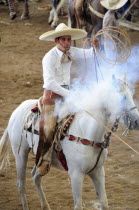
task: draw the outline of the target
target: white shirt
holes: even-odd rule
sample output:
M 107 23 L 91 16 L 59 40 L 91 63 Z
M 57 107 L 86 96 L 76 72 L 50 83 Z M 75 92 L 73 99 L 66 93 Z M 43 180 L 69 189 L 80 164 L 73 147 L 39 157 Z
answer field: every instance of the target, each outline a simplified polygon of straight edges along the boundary
M 60 86 L 63 85 L 70 85 L 73 78 L 83 77 L 86 72 L 84 57 L 84 51 L 87 59 L 89 57 L 87 56 L 92 56 L 92 48 L 85 50 L 78 48 L 74 47 L 70 47 L 69 53 L 70 52 L 74 60 L 65 63 L 61 63 L 61 58 L 63 54 L 62 50 L 61 52 L 57 47 L 54 47 L 45 55 L 42 61 L 43 69 L 43 75 L 44 83 L 43 88 L 48 89 L 46 90 L 51 90 L 56 93 L 62 96 L 66 96 L 67 95 L 69 90 L 68 90 Z

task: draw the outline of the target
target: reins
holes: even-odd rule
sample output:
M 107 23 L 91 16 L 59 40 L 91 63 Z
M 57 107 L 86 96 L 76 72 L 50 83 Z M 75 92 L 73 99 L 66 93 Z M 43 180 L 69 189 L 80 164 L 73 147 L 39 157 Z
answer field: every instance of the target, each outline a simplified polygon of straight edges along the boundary
M 90 112 L 86 111 L 85 112 L 87 113 L 92 117 L 101 125 L 109 132 L 111 133 L 109 135 L 113 133 L 114 136 L 127 146 L 137 154 L 139 155 L 139 152 L 137 151 L 128 144 L 118 136 L 115 134 L 114 135 L 115 130 L 112 130 L 107 127 L 99 120 L 94 117 Z M 122 116 L 137 108 L 136 106 L 134 107 L 133 107 L 130 109 L 121 114 L 119 118 L 117 118 L 114 124 L 114 127 L 119 125 L 116 124 L 119 124 L 119 121 Z
M 116 120 L 113 125 L 111 129 L 112 130 L 108 129 L 111 131 L 107 132 L 108 133 L 104 135 L 103 148 L 102 147 L 98 155 L 97 160 L 93 168 L 88 172 L 86 173 L 89 173 L 93 171 L 96 167 L 98 163 L 103 150 L 103 149 L 108 147 L 109 146 L 110 138 L 111 134 L 117 130 L 119 122 L 121 116 L 117 119 Z M 93 114 L 91 114 L 87 111 L 85 111 L 89 114 L 96 120 L 92 115 Z
M 120 120 L 123 115 L 128 115 L 126 114 L 133 110 L 137 108 L 136 105 L 128 110 L 123 112 L 116 120 L 113 125 L 111 129 L 110 129 L 107 127 L 100 121 L 93 116 L 90 112 L 86 111 L 85 112 L 89 114 L 92 117 L 101 125 L 108 131 L 104 136 L 104 141 L 102 143 L 88 140 L 86 139 L 82 139 L 82 138 L 67 134 L 67 130 L 68 130 L 71 123 L 74 118 L 74 115 L 69 116 L 66 120 L 63 127 L 61 123 L 60 122 L 59 128 L 57 130 L 57 135 L 55 136 L 55 140 L 57 139 L 61 140 L 65 137 L 69 137 L 69 140 L 72 141 L 81 142 L 81 143 L 86 145 L 95 146 L 101 149 L 97 157 L 96 163 L 95 164 L 91 170 L 87 172 L 87 174 L 93 171 L 96 167 L 100 159 L 102 153 L 104 149 L 105 149 L 109 146 L 110 140 L 110 136 L 111 138 L 112 133 L 125 144 L 131 149 L 138 154 L 139 154 L 138 152 L 122 140 L 122 139 L 113 133 L 118 129 L 118 125 Z M 59 141 L 55 141 L 54 141 L 56 144 L 56 146 Z M 61 132 L 58 131 L 62 130 L 61 131 Z M 56 138 L 58 137 L 58 139 Z M 129 130 L 129 127 L 128 128 Z M 61 135 L 58 135 L 59 134 Z
M 116 120 L 113 125 L 111 129 L 110 129 L 107 127 L 101 122 L 94 117 L 90 112 L 86 111 L 91 117 L 92 117 L 100 124 L 106 129 L 108 130 L 107 134 L 104 135 L 104 139 L 103 144 L 104 148 L 102 148 L 101 149 L 99 153 L 95 164 L 93 168 L 88 172 L 87 173 L 87 174 L 93 171 L 96 167 L 99 161 L 101 155 L 103 151 L 103 149 L 108 147 L 109 145 L 111 135 L 114 134 L 115 137 L 119 139 L 125 144 L 132 150 L 137 154 L 139 155 L 139 153 L 129 145 L 126 143 L 119 137 L 115 134 L 113 133 L 118 129 L 118 125 L 121 117 L 124 115 L 137 108 L 136 106 L 134 107 L 133 107 L 121 114 Z
M 86 173 L 88 174 L 92 172 L 96 167 L 99 161 L 101 155 L 104 148 L 101 148 L 101 149 L 97 158 L 97 160 L 93 168 L 88 172 Z
M 126 128 L 122 134 L 123 137 L 123 135 L 126 136 L 127 135 L 130 127 L 131 123 L 129 116 L 129 114 L 128 113 L 133 110 L 137 108 L 136 106 L 135 106 L 130 109 L 131 110 L 126 111 L 120 115 L 119 119 L 120 121 L 120 118 L 124 115 L 126 115 L 128 123 L 128 124 Z

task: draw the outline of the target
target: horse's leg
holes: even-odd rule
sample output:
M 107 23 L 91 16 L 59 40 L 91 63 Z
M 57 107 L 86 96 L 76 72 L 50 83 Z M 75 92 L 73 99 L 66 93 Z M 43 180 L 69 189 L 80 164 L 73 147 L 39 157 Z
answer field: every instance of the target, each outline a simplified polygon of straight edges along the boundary
M 12 20 L 16 18 L 16 13 L 14 9 L 14 4 L 15 0 L 8 0 L 9 8 L 10 13 L 10 17 Z
M 51 27 L 53 28 L 57 26 L 58 24 L 59 19 L 58 16 L 59 12 L 63 5 L 65 1 L 66 0 L 60 0 L 57 5 L 54 6 L 53 4 L 53 8 L 52 11 L 51 9 L 52 13 L 50 11 L 49 23 L 51 23 Z M 51 18 L 51 13 L 53 15 Z
M 29 17 L 29 11 L 28 0 L 24 0 L 24 8 L 23 13 L 21 17 L 22 20 L 28 19 Z
M 108 208 L 108 202 L 106 193 L 105 188 L 105 174 L 104 167 L 103 167 L 96 169 L 89 174 L 89 175 L 92 180 L 94 184 L 95 188 L 97 194 L 101 205 L 101 209 L 103 210 L 107 210 Z
M 59 21 L 57 9 L 53 8 L 53 22 L 51 23 L 51 27 L 54 28 L 58 25 L 58 21 Z
M 50 12 L 50 14 L 48 20 L 48 24 L 51 24 L 53 22 L 54 12 L 54 5 Z
M 70 173 L 71 180 L 72 190 L 74 201 L 74 210 L 81 210 L 83 209 L 82 204 L 82 186 L 84 178 L 84 174 L 81 173 L 77 171 L 72 171 L 74 172 Z
M 71 28 L 76 28 L 77 26 L 77 24 L 75 14 L 73 5 L 73 1 L 72 0 L 68 0 L 68 6 L 69 4 L 68 13 L 68 27 Z M 76 42 L 74 39 L 73 43 L 76 48 Z
M 45 196 L 45 195 L 41 186 L 41 182 L 42 176 L 37 173 L 37 170 L 35 166 L 32 172 L 32 176 L 36 189 L 40 199 L 41 205 L 42 210 L 50 210 L 50 208 Z
M 16 162 L 17 178 L 17 184 L 19 192 L 20 195 L 23 208 L 23 210 L 29 210 L 26 197 L 26 170 L 28 157 L 29 149 L 25 149 L 27 150 L 23 150 L 20 152 L 19 150 L 19 154 L 17 153 L 15 154 Z
M 65 11 L 63 5 L 60 9 L 60 12 L 59 12 L 61 16 L 67 16 L 67 19 L 69 17 L 67 15 L 69 14 Z

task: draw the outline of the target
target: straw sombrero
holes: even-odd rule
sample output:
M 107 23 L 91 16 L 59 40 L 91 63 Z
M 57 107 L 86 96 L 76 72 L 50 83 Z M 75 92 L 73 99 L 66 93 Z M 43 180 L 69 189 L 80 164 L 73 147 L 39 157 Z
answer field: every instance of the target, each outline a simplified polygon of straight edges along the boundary
M 68 35 L 71 36 L 71 39 L 74 40 L 80 39 L 85 37 L 87 34 L 87 32 L 81 29 L 75 29 L 67 27 L 64 23 L 62 23 L 58 25 L 55 30 L 52 30 L 47 32 L 43 34 L 38 38 L 41 40 L 50 41 L 54 41 L 55 39 L 56 38 L 62 36 Z
M 125 3 L 129 0 L 103 0 L 100 2 L 102 6 L 109 10 L 109 9 L 112 10 L 116 10 L 120 8 L 125 5 Z

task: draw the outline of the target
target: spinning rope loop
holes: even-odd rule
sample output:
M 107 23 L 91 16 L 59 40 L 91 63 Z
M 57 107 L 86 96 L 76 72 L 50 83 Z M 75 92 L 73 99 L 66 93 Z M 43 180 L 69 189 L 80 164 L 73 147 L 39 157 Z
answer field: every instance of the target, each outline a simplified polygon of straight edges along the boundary
M 112 26 L 108 26 L 110 27 L 106 27 L 98 31 L 94 37 L 95 38 L 97 38 L 102 35 L 104 36 L 103 39 L 104 43 L 105 41 L 106 35 L 112 41 L 115 51 L 117 55 L 118 56 L 114 59 L 111 59 L 105 56 L 101 51 L 101 50 L 96 47 L 93 47 L 94 55 L 95 58 L 99 66 L 99 63 L 97 57 L 97 53 L 106 61 L 109 63 L 113 64 L 113 65 L 117 64 L 121 64 L 125 63 L 129 56 L 131 51 L 131 43 L 128 34 L 123 29 Z M 139 152 L 137 151 L 128 144 L 118 136 L 112 132 L 113 135 L 118 139 L 132 150 L 137 154 L 139 155 Z M 90 115 L 101 125 L 108 131 L 111 132 L 111 130 L 107 127 L 100 121 L 97 119 L 91 114 L 87 111 L 86 112 Z M 85 40 L 83 44 L 83 48 L 85 48 L 85 45 L 88 39 L 89 40 L 91 39 L 89 38 Z M 119 37 L 114 35 L 107 32 L 113 32 L 117 34 L 120 38 Z M 84 50 L 84 54 L 85 62 L 86 62 L 85 52 Z M 124 41 L 123 41 L 120 39 L 122 36 L 124 39 Z M 119 55 L 119 46 L 121 51 Z
M 99 38 L 100 36 L 104 43 L 103 46 L 104 48 L 103 53 L 101 49 L 94 46 L 93 48 L 94 52 L 94 53 L 99 55 L 107 62 L 111 64 L 121 64 L 125 63 L 129 56 L 131 51 L 131 43 L 128 35 L 127 32 L 120 28 L 119 28 L 112 26 L 108 26 L 110 27 L 106 27 L 100 30 L 95 34 L 94 38 Z M 115 58 L 109 58 L 106 54 L 108 50 L 107 47 L 110 47 L 109 44 L 112 44 L 114 48 L 113 52 L 111 52 L 111 56 L 112 54 L 114 55 L 115 53 Z M 85 45 L 88 39 L 89 40 L 91 39 L 89 38 L 85 40 L 83 44 L 83 49 Z M 102 47 L 101 45 L 100 43 L 100 47 Z M 105 44 L 108 43 L 107 45 Z M 85 60 L 86 62 L 86 57 Z M 110 42 L 107 42 L 108 41 Z M 85 56 L 85 53 L 84 54 Z

